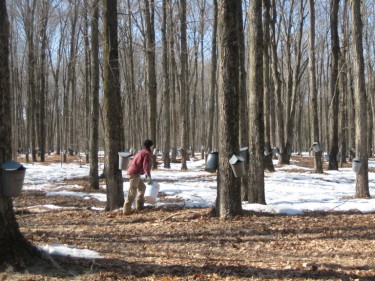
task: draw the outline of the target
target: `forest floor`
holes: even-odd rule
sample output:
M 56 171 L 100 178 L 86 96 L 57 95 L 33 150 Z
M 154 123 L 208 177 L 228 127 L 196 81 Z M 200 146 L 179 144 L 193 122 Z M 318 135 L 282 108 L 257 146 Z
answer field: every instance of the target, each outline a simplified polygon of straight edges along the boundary
M 104 258 L 96 260 L 57 256 L 52 256 L 61 269 L 39 263 L 34 264 L 21 273 L 11 269 L 0 274 L 0 280 L 184 280 L 375 280 L 375 214 L 331 212 L 319 213 L 315 212 L 297 216 L 248 212 L 232 220 L 222 221 L 209 215 L 210 209 L 191 209 L 172 206 L 146 209 L 128 216 L 123 216 L 120 210 L 109 212 L 91 210 L 91 206 L 105 207 L 105 203 L 77 197 L 68 197 L 60 196 L 46 197 L 44 192 L 30 191 L 15 199 L 18 206 L 24 206 L 16 212 L 21 231 L 28 240 L 37 245 L 68 244 L 79 248 L 97 251 Z M 67 210 L 52 210 L 39 207 L 44 204 L 74 207 Z M 87 179 L 74 179 L 83 186 L 87 186 Z M 312 168 L 311 157 L 301 164 Z M 33 208 L 25 208 L 29 206 L 40 206 Z

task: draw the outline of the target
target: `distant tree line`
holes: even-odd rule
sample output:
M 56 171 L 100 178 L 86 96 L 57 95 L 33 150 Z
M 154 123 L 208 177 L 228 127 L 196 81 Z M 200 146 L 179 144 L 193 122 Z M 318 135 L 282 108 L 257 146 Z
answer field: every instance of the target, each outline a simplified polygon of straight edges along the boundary
M 107 191 L 107 210 L 119 209 L 123 203 L 122 176 L 118 166 L 118 152 L 127 149 L 139 148 L 144 138 L 151 138 L 163 154 L 165 168 L 181 154 L 181 170 L 188 169 L 187 161 L 198 149 L 205 152 L 218 151 L 218 194 L 213 213 L 224 220 L 242 213 L 241 201 L 266 204 L 264 193 L 264 169 L 273 171 L 272 154 L 277 155 L 280 164 L 289 164 L 291 153 L 311 150 L 314 156 L 314 172 L 322 173 L 322 156 L 325 151 L 329 162 L 328 169 L 337 170 L 349 155 L 361 167 L 357 170 L 355 197 L 369 198 L 368 177 L 368 158 L 373 155 L 375 106 L 374 99 L 374 24 L 375 8 L 372 1 L 338 0 L 325 1 L 263 0 L 242 1 L 238 0 L 161 1 L 71 0 L 0 0 L 0 163 L 10 159 L 17 153 L 26 153 L 28 161 L 44 161 L 45 154 L 53 152 L 63 155 L 85 152 L 90 163 L 90 186 L 98 189 L 98 150 L 105 150 L 105 171 Z M 0 263 L 18 264 L 20 256 L 36 256 L 35 250 L 23 237 L 16 222 L 11 198 L 0 195 Z M 228 161 L 231 155 L 239 153 L 244 146 L 248 152 L 247 177 L 235 178 Z

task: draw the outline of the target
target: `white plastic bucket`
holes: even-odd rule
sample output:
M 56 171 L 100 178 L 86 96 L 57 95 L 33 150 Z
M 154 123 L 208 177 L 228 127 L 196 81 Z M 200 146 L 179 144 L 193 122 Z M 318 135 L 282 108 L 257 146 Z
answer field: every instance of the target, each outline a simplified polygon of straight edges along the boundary
M 146 184 L 146 188 L 144 197 L 146 202 L 153 204 L 156 203 L 156 199 L 160 188 L 160 186 L 157 182 L 153 181 L 152 184 L 153 185 Z

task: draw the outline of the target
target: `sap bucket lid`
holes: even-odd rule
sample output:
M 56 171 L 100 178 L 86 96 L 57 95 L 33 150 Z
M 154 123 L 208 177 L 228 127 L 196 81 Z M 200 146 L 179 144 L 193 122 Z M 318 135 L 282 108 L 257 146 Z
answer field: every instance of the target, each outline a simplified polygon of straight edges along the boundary
M 232 166 L 233 165 L 240 161 L 242 162 L 246 160 L 242 157 L 234 154 L 229 160 L 229 162 Z
M 1 168 L 4 170 L 10 171 L 21 170 L 25 170 L 26 168 L 21 164 L 15 161 L 9 160 L 2 163 Z

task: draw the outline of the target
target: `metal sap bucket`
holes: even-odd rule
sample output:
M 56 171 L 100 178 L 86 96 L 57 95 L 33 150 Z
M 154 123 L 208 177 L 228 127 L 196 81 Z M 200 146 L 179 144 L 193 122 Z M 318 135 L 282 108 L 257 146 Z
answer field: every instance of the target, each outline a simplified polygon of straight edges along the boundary
M 240 149 L 240 156 L 244 158 L 244 162 L 247 163 L 248 163 L 249 153 L 248 147 L 243 147 L 241 148 Z
M 272 154 L 273 154 L 273 150 L 266 147 L 264 147 L 264 156 L 268 156 Z
M 353 158 L 352 163 L 352 170 L 356 173 L 358 174 L 361 168 L 363 163 L 363 159 L 359 158 Z
M 272 151 L 273 157 L 278 157 L 278 156 L 280 153 L 280 149 L 277 147 L 273 148 Z
M 1 184 L 2 188 L 1 192 L 2 196 L 9 197 L 17 197 L 21 195 L 26 169 L 23 165 L 17 162 L 13 161 L 7 161 L 2 164 L 1 169 Z
M 218 152 L 212 152 L 208 154 L 205 167 L 205 171 L 212 173 L 216 172 L 216 171 L 218 167 Z
M 318 142 L 313 142 L 311 148 L 314 152 L 320 152 L 321 150 L 321 148 Z
M 245 167 L 244 162 L 245 164 L 245 160 L 243 157 L 235 155 L 234 155 L 230 158 L 229 162 L 231 165 L 233 171 L 236 178 L 245 176 L 246 174 Z
M 132 154 L 133 153 L 127 152 L 118 152 L 119 158 L 119 169 L 122 170 L 127 170 L 127 169 L 129 166 L 130 161 Z

